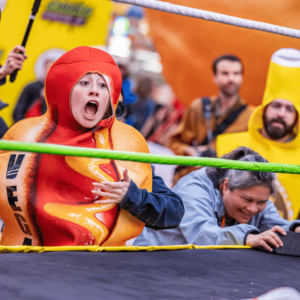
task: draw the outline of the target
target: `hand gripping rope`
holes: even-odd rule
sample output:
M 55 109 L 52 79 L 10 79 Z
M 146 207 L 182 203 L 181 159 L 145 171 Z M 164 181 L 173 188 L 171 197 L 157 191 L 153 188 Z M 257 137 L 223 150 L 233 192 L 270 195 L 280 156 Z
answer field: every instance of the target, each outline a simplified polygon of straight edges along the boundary
M 261 22 L 245 19 L 207 11 L 193 8 L 187 7 L 166 2 L 151 0 L 113 0 L 114 2 L 130 4 L 135 5 L 166 12 L 170 13 L 202 19 L 235 26 L 240 27 L 263 31 L 276 34 L 287 36 L 300 39 L 300 30 L 293 29 L 289 28 Z

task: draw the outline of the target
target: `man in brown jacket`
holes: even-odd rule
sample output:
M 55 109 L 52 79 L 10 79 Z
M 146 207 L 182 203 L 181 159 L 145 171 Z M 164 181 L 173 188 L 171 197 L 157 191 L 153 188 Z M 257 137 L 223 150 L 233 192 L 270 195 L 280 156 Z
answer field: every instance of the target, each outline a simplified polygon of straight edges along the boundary
M 243 65 L 239 58 L 233 55 L 224 55 L 217 58 L 213 64 L 213 82 L 217 85 L 219 92 L 217 96 L 205 97 L 197 98 L 186 111 L 180 124 L 170 139 L 169 147 L 178 155 L 195 156 L 215 156 L 215 143 L 217 135 L 224 133 L 230 133 L 247 131 L 248 120 L 254 108 L 246 105 L 240 97 L 239 92 L 243 79 Z M 179 178 L 196 169 L 194 167 L 179 167 L 175 175 L 174 182 L 175 184 Z

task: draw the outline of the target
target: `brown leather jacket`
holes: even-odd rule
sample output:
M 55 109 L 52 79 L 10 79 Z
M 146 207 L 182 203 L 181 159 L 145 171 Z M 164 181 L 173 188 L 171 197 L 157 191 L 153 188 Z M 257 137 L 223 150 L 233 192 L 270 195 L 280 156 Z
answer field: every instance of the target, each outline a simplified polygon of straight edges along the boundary
M 204 115 L 203 115 L 202 98 L 197 98 L 186 111 L 177 129 L 171 137 L 170 136 L 169 147 L 178 155 L 184 155 L 184 151 L 187 146 L 193 145 L 193 140 L 197 140 L 199 146 L 206 138 L 207 134 L 207 130 L 206 121 Z M 253 106 L 247 106 L 239 115 L 235 121 L 229 126 L 226 129 L 223 133 L 229 133 L 242 132 L 247 131 L 247 127 L 249 118 L 254 108 Z M 212 130 L 214 130 L 218 124 L 219 124 L 233 111 L 237 110 L 240 106 L 245 104 L 239 96 L 238 100 L 234 106 L 224 114 L 216 118 L 216 116 L 218 109 L 218 102 L 216 97 L 211 97 L 212 109 L 212 118 L 211 122 L 212 126 Z M 212 146 L 215 150 L 215 142 L 216 138 L 214 138 Z
M 196 139 L 197 145 L 200 145 L 206 140 L 207 134 L 207 127 L 205 118 L 203 113 L 202 98 L 196 98 L 185 112 L 184 116 L 174 134 L 170 137 L 169 144 L 169 148 L 173 150 L 178 155 L 185 155 L 185 147 L 194 145 Z M 234 133 L 247 131 L 248 121 L 252 112 L 254 107 L 248 105 L 229 126 L 225 129 L 223 133 Z M 235 105 L 229 110 L 222 115 L 218 116 L 219 106 L 217 97 L 210 97 L 212 106 L 212 114 L 211 123 L 212 131 L 214 131 L 217 125 L 223 122 L 230 113 L 238 109 L 243 105 L 245 105 L 244 101 L 239 97 Z M 182 170 L 175 175 L 174 184 L 179 178 L 196 169 L 196 167 L 189 167 Z M 213 151 L 215 149 L 216 137 L 214 137 L 211 146 Z

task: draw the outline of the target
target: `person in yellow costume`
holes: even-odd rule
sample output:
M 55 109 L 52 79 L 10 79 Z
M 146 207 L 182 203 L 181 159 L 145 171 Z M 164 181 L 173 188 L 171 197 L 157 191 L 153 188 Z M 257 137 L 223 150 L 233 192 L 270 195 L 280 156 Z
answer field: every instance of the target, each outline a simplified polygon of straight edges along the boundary
M 243 133 L 229 134 L 220 135 L 217 140 L 217 154 L 219 157 L 241 146 L 249 147 L 264 157 L 270 162 L 276 163 L 295 164 L 300 164 L 300 144 L 298 115 L 300 110 L 300 51 L 295 49 L 288 48 L 284 48 L 275 52 L 272 56 L 269 67 L 265 91 L 264 94 L 262 104 L 255 109 L 249 120 L 248 131 Z M 299 175 L 289 174 L 277 174 L 276 187 L 276 192 L 271 198 L 282 217 L 290 221 L 299 217 L 300 207 L 300 202 L 298 189 Z

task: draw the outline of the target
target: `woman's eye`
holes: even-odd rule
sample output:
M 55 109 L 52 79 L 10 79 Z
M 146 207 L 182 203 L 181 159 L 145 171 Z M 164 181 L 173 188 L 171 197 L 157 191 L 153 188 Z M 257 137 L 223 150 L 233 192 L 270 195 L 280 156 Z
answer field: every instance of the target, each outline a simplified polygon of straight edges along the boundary
M 83 85 L 88 85 L 90 83 L 87 81 L 81 81 L 80 84 Z
M 266 201 L 260 201 L 262 202 L 258 202 L 258 204 L 263 205 L 264 205 L 268 202 Z
M 253 200 L 244 198 L 245 201 L 249 203 Z
M 102 83 L 99 84 L 101 88 L 106 88 L 106 84 Z

